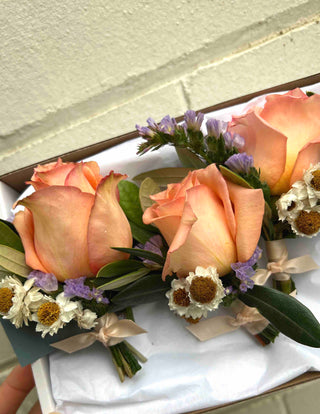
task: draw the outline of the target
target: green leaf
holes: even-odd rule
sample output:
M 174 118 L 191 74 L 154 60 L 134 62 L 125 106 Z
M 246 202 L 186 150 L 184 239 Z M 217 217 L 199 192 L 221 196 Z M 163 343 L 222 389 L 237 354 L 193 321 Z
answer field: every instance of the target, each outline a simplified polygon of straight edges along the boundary
M 230 170 L 222 165 L 220 165 L 219 168 L 222 175 L 227 179 L 233 183 L 241 186 L 247 188 L 253 188 L 246 180 L 239 175 Z
M 135 224 L 143 229 L 152 233 L 158 233 L 158 230 L 154 227 L 149 225 L 145 225 L 142 220 L 143 212 L 140 205 L 139 194 L 139 187 L 135 184 L 128 181 L 121 181 L 118 185 L 120 200 L 119 202 L 129 221 Z M 151 234 L 148 239 L 153 235 Z
M 102 267 L 99 271 L 96 276 L 98 278 L 111 278 L 126 274 L 126 273 L 134 271 L 144 267 L 142 262 L 141 261 L 133 260 L 119 260 L 106 265 Z
M 151 273 L 124 288 L 121 292 L 115 295 L 111 300 L 111 310 L 114 311 L 122 310 L 128 306 L 135 306 L 140 304 L 149 303 L 154 301 L 159 300 L 164 297 L 165 293 L 170 289 L 171 283 L 171 278 L 167 278 L 166 281 L 163 281 L 160 273 Z
M 157 233 L 158 233 L 158 231 L 155 227 L 155 232 L 151 232 L 142 227 L 139 226 L 129 220 L 129 222 L 131 229 L 132 235 L 134 239 L 143 244 L 144 244 L 153 236 Z
M 0 219 L 0 223 L 1 222 L 5 224 L 18 235 L 18 232 L 15 227 L 12 223 L 6 220 L 2 219 Z
M 165 168 L 153 170 L 140 174 L 132 179 L 140 184 L 145 178 L 149 177 L 153 179 L 159 186 L 163 186 L 172 183 L 179 183 L 187 176 L 188 172 L 193 170 L 193 168 L 174 167 L 172 168 Z
M 25 263 L 25 254 L 5 245 L 0 245 L 0 266 L 7 270 L 16 274 L 23 277 L 27 277 L 32 270 L 32 269 L 28 267 Z
M 139 195 L 140 202 L 143 212 L 155 202 L 148 196 L 159 193 L 161 190 L 159 186 L 152 178 L 148 177 L 142 181 L 142 182 L 140 186 Z
M 239 299 L 249 306 L 256 307 L 261 314 L 282 333 L 292 339 L 299 343 L 313 347 L 320 347 L 320 324 L 309 309 L 293 297 L 273 289 L 262 286 L 255 285 L 253 289 L 239 295 Z
M 5 222 L 1 220 L 0 223 L 0 244 L 5 245 L 21 252 L 25 252 L 20 238 L 14 230 Z
M 186 148 L 180 147 L 176 147 L 176 151 L 179 158 L 179 159 L 184 166 L 184 167 L 191 168 L 199 169 L 204 168 L 208 165 L 199 158 L 200 157 L 188 149 Z
M 161 256 L 155 253 L 146 250 L 134 248 L 123 248 L 113 247 L 113 249 L 119 251 L 128 253 L 132 255 L 133 256 L 140 257 L 151 260 L 152 261 L 161 265 L 164 265 L 165 261 L 165 259 Z
M 147 275 L 151 270 L 144 267 L 138 270 L 127 274 L 115 279 L 100 286 L 99 285 L 99 289 L 104 290 L 113 290 L 126 285 L 133 282 L 142 277 Z

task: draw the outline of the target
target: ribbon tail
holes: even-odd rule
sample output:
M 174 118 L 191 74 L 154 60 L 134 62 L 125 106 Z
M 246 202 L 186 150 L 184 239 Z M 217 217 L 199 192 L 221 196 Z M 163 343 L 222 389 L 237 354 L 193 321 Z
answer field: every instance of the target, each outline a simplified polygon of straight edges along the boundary
M 68 353 L 72 353 L 86 348 L 93 344 L 96 340 L 95 335 L 91 333 L 83 333 L 85 334 L 80 334 L 67 338 L 67 339 L 50 344 L 50 346 Z
M 313 259 L 310 255 L 306 255 L 304 256 L 303 256 L 288 260 L 285 264 L 283 270 L 288 273 L 295 274 L 307 272 L 313 270 L 319 269 L 318 265 Z
M 232 325 L 235 320 L 233 317 L 225 315 L 227 316 L 219 316 L 211 318 L 193 325 L 188 326 L 186 327 L 197 339 L 201 341 L 205 341 L 223 334 L 237 330 L 240 327 Z
M 136 323 L 131 320 L 130 320 L 124 319 L 126 320 L 120 320 L 113 324 L 108 328 L 108 337 L 109 335 L 108 345 L 112 346 L 115 345 L 120 342 L 125 338 L 138 335 L 140 334 L 147 333 L 147 331 L 142 328 L 136 324 Z
M 269 278 L 272 273 L 266 269 L 257 269 L 252 279 L 256 285 L 260 285 L 263 286 Z

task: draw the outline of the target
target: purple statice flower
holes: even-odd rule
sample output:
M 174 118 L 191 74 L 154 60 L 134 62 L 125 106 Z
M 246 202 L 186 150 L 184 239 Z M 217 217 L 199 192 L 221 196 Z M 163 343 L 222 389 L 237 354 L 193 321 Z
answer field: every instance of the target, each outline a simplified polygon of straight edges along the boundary
M 257 246 L 253 254 L 249 260 L 245 262 L 238 262 L 231 264 L 231 268 L 235 271 L 236 276 L 241 282 L 240 287 L 239 287 L 241 292 L 245 292 L 249 289 L 252 289 L 254 285 L 254 281 L 252 280 L 252 276 L 256 273 L 252 267 L 258 260 L 262 251 L 258 246 Z
M 219 138 L 220 135 L 225 133 L 227 129 L 228 123 L 224 121 L 215 119 L 213 118 L 209 118 L 206 123 L 207 131 L 209 136 L 213 136 L 214 137 Z
M 140 249 L 146 250 L 152 252 L 161 256 L 163 256 L 161 249 L 163 246 L 163 241 L 161 236 L 159 235 L 153 235 L 144 245 L 139 243 L 136 247 Z M 148 259 L 142 258 L 144 264 L 149 265 L 157 265 L 156 263 Z
M 234 133 L 232 137 L 233 145 L 235 147 L 240 150 L 240 149 L 244 147 L 245 141 L 245 139 L 243 137 L 236 133 Z
M 150 128 L 136 124 L 136 129 L 141 137 L 146 138 L 152 137 L 155 133 L 155 132 L 150 129 Z
M 225 286 L 224 292 L 226 296 L 236 292 L 237 290 L 233 288 L 233 286 L 231 285 L 226 287 Z
M 64 287 L 64 293 L 66 297 L 72 297 L 76 296 L 85 299 L 90 300 L 94 299 L 96 302 L 100 302 L 105 304 L 109 304 L 109 300 L 103 296 L 102 292 L 95 288 L 92 289 L 88 286 L 84 284 L 86 276 L 75 279 L 66 279 Z
M 91 299 L 90 294 L 91 292 L 90 287 L 84 284 L 86 277 L 84 276 L 85 277 L 80 277 L 76 279 L 69 279 L 65 280 L 64 291 L 65 296 L 67 297 L 71 297 L 76 296 L 86 299 Z
M 37 270 L 33 270 L 28 276 L 28 279 L 34 279 L 34 284 L 35 286 L 48 292 L 55 291 L 58 289 L 58 282 L 54 274 L 50 273 L 45 273 L 41 271 Z
M 185 130 L 200 131 L 202 123 L 204 118 L 204 114 L 199 112 L 196 116 L 196 112 L 192 110 L 189 110 L 185 112 L 184 117 L 184 121 L 183 128 L 184 126 Z
M 248 174 L 250 170 L 253 166 L 253 157 L 248 155 L 245 153 L 237 153 L 239 154 L 235 154 L 228 158 L 228 159 L 225 163 L 226 166 L 231 170 L 237 173 L 243 173 Z
M 171 116 L 167 115 L 160 121 L 158 128 L 159 131 L 173 136 L 175 132 L 177 125 L 177 123 L 175 119 L 170 117 Z

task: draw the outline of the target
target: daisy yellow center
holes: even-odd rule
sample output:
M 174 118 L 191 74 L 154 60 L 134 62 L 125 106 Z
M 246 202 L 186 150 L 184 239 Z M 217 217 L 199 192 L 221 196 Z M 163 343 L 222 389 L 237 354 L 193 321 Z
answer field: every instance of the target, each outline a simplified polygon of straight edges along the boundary
M 301 211 L 295 222 L 296 226 L 299 231 L 300 232 L 307 235 L 311 235 L 317 232 L 320 228 L 320 215 L 318 212 L 310 211 L 312 212 Z
M 14 296 L 14 294 L 10 289 L 5 287 L 6 288 L 0 288 L 0 311 L 3 315 L 4 314 L 8 313 L 13 304 L 13 302 L 12 300 Z
M 313 177 L 311 181 L 311 184 L 313 188 L 317 191 L 320 191 L 320 170 L 317 170 L 312 173 Z
M 190 304 L 190 300 L 188 294 L 185 289 L 181 288 L 179 288 L 173 292 L 173 299 L 174 303 L 181 306 L 188 307 Z
M 46 302 L 40 306 L 37 313 L 38 319 L 40 323 L 47 326 L 51 326 L 52 324 L 58 320 L 60 313 L 60 309 L 59 305 L 53 302 Z
M 192 296 L 192 298 L 198 302 L 203 303 L 208 303 L 212 301 L 215 297 L 216 296 L 217 288 L 216 284 L 211 278 L 207 277 L 199 276 L 201 277 L 196 277 L 192 280 L 190 288 L 190 293 Z

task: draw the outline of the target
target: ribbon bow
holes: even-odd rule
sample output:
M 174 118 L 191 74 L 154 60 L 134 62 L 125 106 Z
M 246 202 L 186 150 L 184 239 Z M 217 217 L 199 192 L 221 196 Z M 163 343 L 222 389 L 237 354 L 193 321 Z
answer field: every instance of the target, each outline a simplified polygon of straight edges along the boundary
M 275 280 L 284 281 L 289 279 L 291 274 L 295 274 L 304 273 L 308 271 L 318 269 L 319 267 L 314 261 L 310 255 L 306 255 L 288 260 L 288 252 L 284 240 L 277 240 L 266 242 L 267 254 L 270 261 L 268 263 L 265 269 L 258 269 L 252 279 L 253 279 L 256 285 L 264 285 L 270 276 L 271 274 Z
M 146 331 L 130 320 L 125 319 L 121 320 L 113 313 L 107 313 L 97 320 L 98 322 L 94 330 L 86 333 L 76 335 L 61 341 L 51 344 L 51 346 L 68 353 L 72 353 L 88 347 L 96 341 L 100 342 L 106 347 L 115 345 L 123 341 L 127 337 L 134 336 L 139 334 L 146 333 Z

